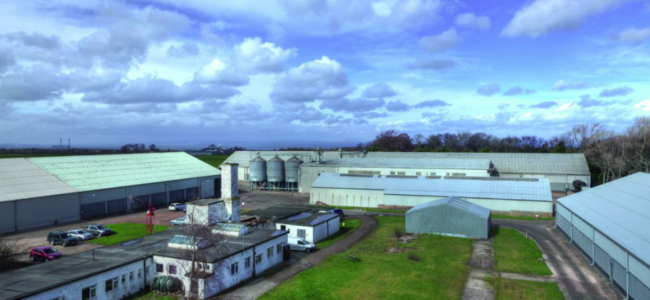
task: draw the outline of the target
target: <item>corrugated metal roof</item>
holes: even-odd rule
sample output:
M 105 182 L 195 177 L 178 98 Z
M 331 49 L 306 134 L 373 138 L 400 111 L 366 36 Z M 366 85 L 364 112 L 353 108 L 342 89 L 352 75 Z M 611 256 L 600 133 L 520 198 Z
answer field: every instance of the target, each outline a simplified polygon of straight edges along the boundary
M 81 191 L 88 191 L 161 182 L 219 175 L 219 170 L 184 152 L 174 152 L 172 153 L 157 153 L 133 154 L 75 156 L 28 158 L 29 161 L 73 187 Z
M 318 166 L 322 165 L 344 167 L 379 168 L 402 168 L 407 169 L 411 168 L 422 169 L 450 169 L 473 170 L 489 170 L 491 164 L 489 160 L 483 159 L 418 159 L 418 160 L 402 158 L 392 158 L 388 159 L 380 158 L 345 158 L 343 159 L 332 159 L 319 163 L 304 164 L 304 166 Z
M 474 180 L 446 178 L 441 179 L 420 177 L 416 178 L 404 178 L 381 176 L 366 177 L 360 176 L 348 176 L 331 173 L 321 173 L 319 177 L 312 183 L 311 188 L 358 189 L 383 190 L 385 194 L 398 195 L 429 196 L 440 196 L 445 197 L 452 196 L 466 198 L 495 199 L 522 200 L 552 202 L 550 183 L 548 179 L 541 178 L 537 181 L 485 180 Z
M 476 204 L 471 203 L 455 197 L 450 197 L 446 198 L 433 201 L 420 204 L 414 207 L 407 211 L 407 215 L 412 212 L 420 210 L 425 210 L 432 207 L 443 206 L 451 206 L 461 210 L 463 210 L 480 217 L 485 219 L 489 219 L 491 213 L 490 209 L 484 207 Z
M 364 156 L 362 152 L 354 153 L 344 152 L 344 158 L 381 159 L 467 159 L 490 160 L 499 173 L 578 175 L 590 176 L 590 173 L 585 156 L 580 153 L 569 154 L 555 153 L 460 153 L 438 152 L 369 152 Z M 265 159 L 269 159 L 276 155 L 285 160 L 295 155 L 307 163 L 310 154 L 314 162 L 316 158 L 315 151 L 236 151 L 224 162 L 231 163 L 237 163 L 241 166 L 248 167 L 251 159 L 258 153 Z M 340 159 L 339 151 L 324 151 L 321 160 Z
M 0 159 L 0 202 L 49 196 L 73 193 L 79 192 L 76 189 L 23 158 L 17 158 L 13 159 Z
M 598 230 L 648 264 L 650 263 L 650 174 L 644 173 L 638 173 L 565 197 L 558 199 L 558 203 L 569 209 L 578 216 L 594 226 Z

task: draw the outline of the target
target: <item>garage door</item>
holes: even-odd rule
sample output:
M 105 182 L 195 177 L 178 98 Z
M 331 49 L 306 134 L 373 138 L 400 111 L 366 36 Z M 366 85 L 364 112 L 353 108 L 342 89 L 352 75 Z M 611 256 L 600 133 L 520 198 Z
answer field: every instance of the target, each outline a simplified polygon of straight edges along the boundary
M 90 219 L 105 215 L 106 215 L 106 202 L 97 202 L 99 203 L 94 203 L 81 205 L 81 218 L 84 219 Z
M 107 201 L 107 214 L 114 214 L 119 213 L 126 212 L 127 208 L 127 199 L 119 199 L 115 200 Z

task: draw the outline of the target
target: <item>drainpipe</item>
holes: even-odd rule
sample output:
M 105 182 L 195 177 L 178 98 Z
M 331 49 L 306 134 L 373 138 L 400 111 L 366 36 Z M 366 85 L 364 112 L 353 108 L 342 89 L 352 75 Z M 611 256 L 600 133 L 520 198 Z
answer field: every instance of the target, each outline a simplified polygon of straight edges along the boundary
M 573 223 L 573 212 L 571 215 L 571 230 L 570 243 L 574 242 L 573 241 L 573 226 L 574 228 Z
M 147 258 L 145 256 L 145 259 L 143 261 L 143 272 L 144 284 L 144 288 L 146 291 L 147 280 L 146 263 Z
M 595 262 L 595 230 L 596 229 L 592 228 L 592 264 L 591 262 L 590 266 L 594 266 Z
M 627 253 L 627 258 L 626 275 L 626 298 L 623 300 L 628 300 L 629 298 L 629 250 Z

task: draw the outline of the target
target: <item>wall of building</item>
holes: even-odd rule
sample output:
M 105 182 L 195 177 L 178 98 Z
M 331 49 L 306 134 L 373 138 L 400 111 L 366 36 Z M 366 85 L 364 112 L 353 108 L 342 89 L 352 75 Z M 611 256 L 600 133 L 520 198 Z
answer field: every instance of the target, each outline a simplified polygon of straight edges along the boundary
M 583 189 L 588 189 L 591 184 L 591 180 L 590 176 L 572 175 L 543 174 L 531 174 L 509 173 L 499 173 L 499 177 L 510 178 L 546 178 L 550 180 L 552 191 L 559 191 L 564 192 L 566 188 L 573 189 L 573 180 L 580 180 L 586 183 L 587 186 Z
M 298 230 L 305 230 L 305 239 L 311 242 L 313 242 L 315 237 L 314 232 L 314 227 L 308 226 L 303 226 L 288 224 L 283 224 L 279 221 L 276 225 L 275 229 L 281 230 L 285 230 L 289 232 L 288 236 L 294 237 L 298 237 Z M 284 225 L 285 229 L 281 229 Z
M 16 230 L 15 217 L 15 211 L 16 201 L 8 201 L 4 202 L 0 202 L 0 233 L 11 232 Z
M 29 300 L 54 299 L 58 297 L 62 297 L 67 300 L 76 299 L 81 299 L 83 289 L 96 284 L 96 299 L 100 299 L 117 300 L 136 293 L 145 288 L 145 266 L 144 268 L 145 259 L 139 261 L 83 279 L 74 282 L 27 298 Z M 109 292 L 105 291 L 105 281 L 119 276 L 117 289 Z M 149 268 L 149 274 L 146 274 L 146 283 L 150 282 L 151 278 L 151 266 L 152 262 L 151 258 L 147 258 L 146 261 Z M 129 277 L 133 271 L 133 280 Z M 124 282 L 121 280 L 124 275 Z
M 338 173 L 343 174 L 359 174 L 354 171 L 373 172 L 367 175 L 389 175 L 412 176 L 461 176 L 484 177 L 489 177 L 490 175 L 487 169 L 483 170 L 457 169 L 424 168 L 393 168 L 385 167 L 381 168 L 359 167 L 338 167 Z
M 650 266 L 637 258 L 622 247 L 611 238 L 599 231 L 597 227 L 583 220 L 579 215 L 575 214 L 558 202 L 557 209 L 556 224 L 559 229 L 566 234 L 570 242 L 574 244 L 586 257 L 588 261 L 601 270 L 605 277 L 612 280 L 625 294 L 627 288 L 634 299 L 650 299 Z
M 486 239 L 489 237 L 490 225 L 489 221 L 473 214 L 450 206 L 442 205 L 440 206 L 430 207 L 423 209 L 414 210 L 406 213 L 406 232 L 410 233 L 419 234 L 425 233 L 468 238 L 481 238 Z
M 16 201 L 16 224 L 17 230 L 21 230 L 45 226 L 48 226 L 76 221 L 80 220 L 80 215 L 79 194 L 62 195 Z
M 328 172 L 329 173 L 338 173 L 338 167 L 328 167 L 324 166 L 314 167 L 308 167 L 300 166 L 299 193 L 310 193 L 311 189 L 311 185 L 316 179 L 320 173 Z
M 384 202 L 384 192 L 376 190 L 346 189 L 313 188 L 311 191 L 310 204 L 314 205 L 319 201 L 329 204 L 327 205 L 357 207 L 376 207 Z
M 326 222 L 329 228 L 329 236 L 331 236 L 339 232 L 340 230 L 341 221 L 340 217 L 336 217 L 338 218 L 335 218 Z

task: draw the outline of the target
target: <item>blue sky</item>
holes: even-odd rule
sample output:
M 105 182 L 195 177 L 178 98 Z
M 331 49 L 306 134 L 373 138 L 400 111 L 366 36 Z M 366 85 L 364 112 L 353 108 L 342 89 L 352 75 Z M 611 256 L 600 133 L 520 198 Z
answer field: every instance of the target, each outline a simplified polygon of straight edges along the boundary
M 647 1 L 600 0 L 468 1 L 406 0 L 345 1 L 323 0 L 297 1 L 159 1 L 4 1 L 0 7 L 0 143 L 51 143 L 64 136 L 83 143 L 180 143 L 246 141 L 370 141 L 378 132 L 389 129 L 426 134 L 462 131 L 482 131 L 498 135 L 535 135 L 553 137 L 580 123 L 602 123 L 612 130 L 623 130 L 636 117 L 650 114 L 650 6 Z

